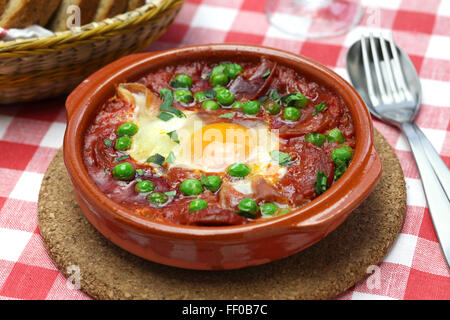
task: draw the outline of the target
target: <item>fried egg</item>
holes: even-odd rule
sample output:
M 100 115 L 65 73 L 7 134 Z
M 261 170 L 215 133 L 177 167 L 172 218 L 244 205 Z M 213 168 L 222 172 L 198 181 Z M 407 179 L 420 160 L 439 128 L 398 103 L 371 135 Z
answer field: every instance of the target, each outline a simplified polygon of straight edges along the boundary
M 170 158 L 169 168 L 176 167 L 204 172 L 226 173 L 228 167 L 235 163 L 245 163 L 251 168 L 251 174 L 243 179 L 232 179 L 231 183 L 236 190 L 244 194 L 252 194 L 251 179 L 252 175 L 262 175 L 269 183 L 274 183 L 286 173 L 286 168 L 278 164 L 270 155 L 271 151 L 278 150 L 279 140 L 276 132 L 272 132 L 264 122 L 260 122 L 251 127 L 247 127 L 239 123 L 227 122 L 220 122 L 206 123 L 193 111 L 186 109 L 182 110 L 186 117 L 173 117 L 167 121 L 158 118 L 161 101 L 150 92 L 146 87 L 136 84 L 125 84 L 118 87 L 119 96 L 135 106 L 128 120 L 133 122 L 140 128 L 134 137 L 131 147 L 128 151 L 129 156 L 139 163 L 154 166 L 146 160 L 152 155 L 159 154 L 166 159 Z

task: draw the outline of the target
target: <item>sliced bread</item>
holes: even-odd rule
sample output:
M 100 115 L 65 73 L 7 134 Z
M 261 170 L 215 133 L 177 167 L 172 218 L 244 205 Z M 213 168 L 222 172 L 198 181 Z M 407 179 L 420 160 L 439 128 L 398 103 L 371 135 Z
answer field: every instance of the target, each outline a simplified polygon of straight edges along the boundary
M 41 19 L 41 15 L 43 14 L 41 9 L 46 5 L 47 0 L 9 0 L 6 5 L 2 15 L 0 17 L 0 26 L 7 29 L 12 28 L 22 28 L 27 27 L 34 24 L 39 24 Z
M 74 15 L 71 12 L 67 13 L 69 6 L 75 5 L 80 8 L 80 18 L 81 26 L 90 23 L 93 19 L 98 8 L 100 0 L 62 0 L 60 5 L 49 23 L 47 27 L 55 32 L 68 30 L 67 23 L 67 19 Z
M 45 26 L 57 9 L 61 2 L 61 0 L 49 0 L 45 3 L 44 3 L 43 7 L 41 10 L 42 13 L 40 17 L 39 24 L 39 25 L 44 26 Z
M 126 8 L 127 8 L 128 0 L 100 0 L 100 5 L 99 3 L 98 9 L 94 18 L 94 21 L 98 22 L 103 20 L 107 18 L 113 17 L 121 13 L 125 12 Z
M 7 3 L 10 0 L 0 0 L 0 17 L 1 17 L 6 7 Z
M 128 6 L 126 11 L 131 11 L 136 9 L 146 4 L 146 0 L 129 0 L 128 2 Z

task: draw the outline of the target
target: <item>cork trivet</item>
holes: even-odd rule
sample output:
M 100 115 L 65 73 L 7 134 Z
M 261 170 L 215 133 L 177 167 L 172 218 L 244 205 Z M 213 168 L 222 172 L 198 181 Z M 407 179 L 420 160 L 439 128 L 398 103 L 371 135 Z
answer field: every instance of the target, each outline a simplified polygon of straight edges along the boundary
M 406 207 L 406 189 L 402 170 L 395 154 L 381 134 L 376 132 L 376 147 L 383 163 L 383 174 L 375 190 L 364 203 L 349 216 L 343 224 L 325 238 L 309 248 L 290 257 L 259 266 L 227 271 L 195 271 L 170 267 L 150 262 L 130 254 L 111 243 L 90 225 L 77 204 L 63 163 L 62 152 L 58 153 L 46 172 L 41 188 L 38 207 L 40 233 L 51 257 L 62 272 L 68 277 L 73 271 L 69 266 L 76 265 L 80 268 L 81 290 L 96 299 L 328 299 L 340 294 L 366 276 L 368 267 L 379 263 L 388 251 L 402 226 Z

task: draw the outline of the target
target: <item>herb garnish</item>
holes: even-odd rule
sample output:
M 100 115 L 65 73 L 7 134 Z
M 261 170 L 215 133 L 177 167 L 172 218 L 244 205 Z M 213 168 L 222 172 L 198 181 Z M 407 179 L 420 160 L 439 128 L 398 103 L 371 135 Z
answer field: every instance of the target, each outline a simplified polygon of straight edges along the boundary
M 114 158 L 113 162 L 118 162 L 131 158 L 127 155 L 123 155 L 125 156 L 122 156 Z
M 273 101 L 278 102 L 281 100 L 281 97 L 277 91 L 278 90 L 273 89 L 269 92 L 269 96 Z
M 336 164 L 334 176 L 334 180 L 336 181 L 344 174 L 347 169 L 347 164 L 344 162 L 340 162 L 336 163 Z
M 174 101 L 173 94 L 171 90 L 166 88 L 164 88 L 160 90 L 160 95 L 163 99 L 163 102 L 161 106 L 160 105 L 160 110 L 163 111 L 169 112 L 174 114 L 178 117 L 180 118 L 185 117 L 184 113 L 176 108 L 172 107 Z
M 173 81 L 170 81 L 169 85 L 174 88 L 189 89 L 189 87 L 184 83 L 180 81 L 176 80 L 171 80 Z
M 271 151 L 270 154 L 273 160 L 277 161 L 279 164 L 283 166 L 290 165 L 292 159 L 290 155 L 286 153 L 278 151 L 279 150 L 273 150 L 275 151 Z
M 234 118 L 236 114 L 234 113 L 225 113 L 219 116 L 217 117 L 220 118 Z
M 165 160 L 165 157 L 157 153 L 149 157 L 146 161 L 147 162 L 153 163 L 162 166 Z
M 209 90 L 205 90 L 204 92 L 206 96 L 206 97 L 211 99 L 215 98 L 215 97 L 217 93 L 216 91 L 212 89 L 207 89 Z
M 271 71 L 270 69 L 266 69 L 268 70 L 260 77 L 264 78 L 268 77 L 270 75 Z
M 321 112 L 325 110 L 326 109 L 327 109 L 326 103 L 324 102 L 322 102 L 318 104 L 315 107 L 315 113 L 314 111 L 313 115 L 316 115 Z
M 172 132 L 168 132 L 167 134 L 171 139 L 173 141 L 179 144 L 180 142 L 178 135 L 176 131 L 170 131 Z
M 316 191 L 317 195 L 319 195 L 323 193 L 327 190 L 328 186 L 328 181 L 327 183 L 328 178 L 323 171 L 318 171 L 317 174 L 316 183 L 315 181 L 314 187 Z
M 112 146 L 112 141 L 108 139 L 105 139 L 104 142 L 105 146 L 110 147 Z
M 162 120 L 165 121 L 167 121 L 173 118 L 175 116 L 171 114 L 166 112 L 161 112 L 157 117 Z
M 281 98 L 281 102 L 286 105 L 289 106 L 294 106 L 298 108 L 302 108 L 306 106 L 308 102 L 307 98 L 302 94 L 300 92 L 296 92 L 284 96 Z
M 270 98 L 267 96 L 263 96 L 259 98 L 258 99 L 257 101 L 262 104 L 263 104 Z
M 167 157 L 165 161 L 165 162 L 169 163 L 173 163 L 174 162 L 176 158 L 173 152 L 170 152 L 170 153 Z

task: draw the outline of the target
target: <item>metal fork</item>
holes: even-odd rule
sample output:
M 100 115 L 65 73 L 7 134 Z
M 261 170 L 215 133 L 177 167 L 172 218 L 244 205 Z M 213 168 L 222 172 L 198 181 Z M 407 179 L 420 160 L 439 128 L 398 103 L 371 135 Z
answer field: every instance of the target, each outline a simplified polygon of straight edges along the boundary
M 396 126 L 404 132 L 408 140 L 420 174 L 431 217 L 445 257 L 450 267 L 450 204 L 449 200 L 450 188 L 450 172 L 429 141 L 413 121 L 420 107 L 421 93 L 420 88 L 418 94 L 411 91 L 405 78 L 405 68 L 413 65 L 405 66 L 404 59 L 400 60 L 399 55 L 404 53 L 395 45 L 392 35 L 388 42 L 382 37 L 375 38 L 371 33 L 368 38 L 362 36 L 360 44 L 367 91 L 367 96 L 370 101 L 366 101 L 370 111 L 377 117 L 386 122 Z M 418 76 L 413 69 L 418 82 Z

